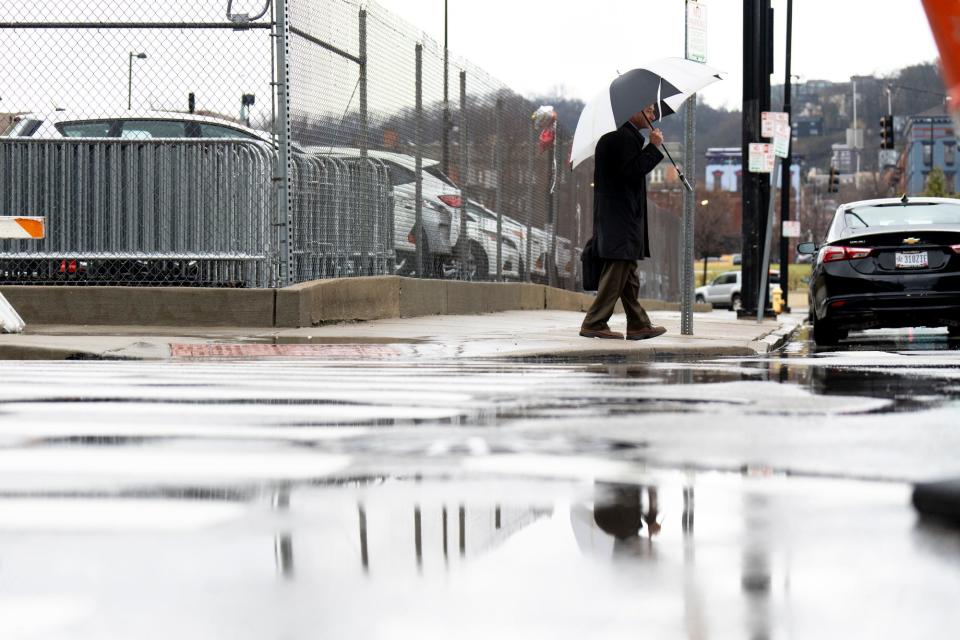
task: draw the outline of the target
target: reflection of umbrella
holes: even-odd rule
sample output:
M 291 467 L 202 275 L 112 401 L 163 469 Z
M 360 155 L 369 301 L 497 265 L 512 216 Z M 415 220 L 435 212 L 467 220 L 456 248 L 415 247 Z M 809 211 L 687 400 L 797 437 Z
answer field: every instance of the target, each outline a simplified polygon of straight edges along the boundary
M 721 78 L 718 71 L 706 65 L 680 58 L 665 58 L 647 64 L 620 75 L 586 105 L 580 117 L 575 134 L 571 154 L 572 168 L 576 166 L 593 155 L 597 144 L 601 137 L 625 124 L 629 118 L 649 105 L 656 104 L 660 117 L 674 113 L 689 96 Z

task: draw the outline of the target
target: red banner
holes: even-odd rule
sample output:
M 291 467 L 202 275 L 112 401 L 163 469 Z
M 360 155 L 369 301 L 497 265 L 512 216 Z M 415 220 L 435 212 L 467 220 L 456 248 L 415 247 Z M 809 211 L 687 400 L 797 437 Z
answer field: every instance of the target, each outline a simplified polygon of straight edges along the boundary
M 937 45 L 940 53 L 942 72 L 950 99 L 950 108 L 956 114 L 960 108 L 960 3 L 955 0 L 922 0 Z

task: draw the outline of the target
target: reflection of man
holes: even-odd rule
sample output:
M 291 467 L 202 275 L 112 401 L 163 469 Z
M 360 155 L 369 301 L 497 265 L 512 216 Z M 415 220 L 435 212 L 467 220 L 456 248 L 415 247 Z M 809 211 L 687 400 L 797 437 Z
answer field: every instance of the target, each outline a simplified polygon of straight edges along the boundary
M 637 273 L 637 261 L 650 256 L 647 215 L 646 176 L 664 158 L 658 147 L 663 141 L 662 132 L 649 124 L 656 119 L 655 105 L 650 105 L 617 130 L 604 135 L 597 144 L 595 156 L 594 195 L 595 241 L 603 265 L 597 295 L 582 323 L 580 336 L 597 338 L 623 339 L 623 335 L 610 329 L 608 323 L 618 299 L 622 302 L 627 318 L 627 340 L 638 340 L 656 337 L 666 332 L 663 327 L 653 326 L 639 302 L 639 279 Z M 647 141 L 641 132 L 648 129 Z

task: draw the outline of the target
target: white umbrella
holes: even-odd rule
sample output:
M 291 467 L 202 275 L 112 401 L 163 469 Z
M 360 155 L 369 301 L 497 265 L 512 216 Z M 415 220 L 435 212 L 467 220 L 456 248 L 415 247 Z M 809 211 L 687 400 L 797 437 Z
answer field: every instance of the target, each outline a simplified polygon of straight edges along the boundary
M 587 103 L 579 119 L 573 142 L 570 161 L 573 168 L 594 154 L 597 143 L 603 135 L 617 129 L 628 121 L 631 116 L 652 104 L 656 104 L 660 117 L 672 114 L 693 94 L 716 81 L 722 79 L 719 71 L 704 64 L 680 58 L 663 58 L 633 69 L 619 76 Z

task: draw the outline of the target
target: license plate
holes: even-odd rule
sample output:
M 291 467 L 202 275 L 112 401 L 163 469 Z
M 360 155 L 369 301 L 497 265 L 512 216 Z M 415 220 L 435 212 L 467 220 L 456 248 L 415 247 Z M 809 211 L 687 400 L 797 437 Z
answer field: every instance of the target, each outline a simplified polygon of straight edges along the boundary
M 918 252 L 896 252 L 895 259 L 895 266 L 899 269 L 911 269 L 924 268 L 928 267 L 928 254 L 925 250 Z

